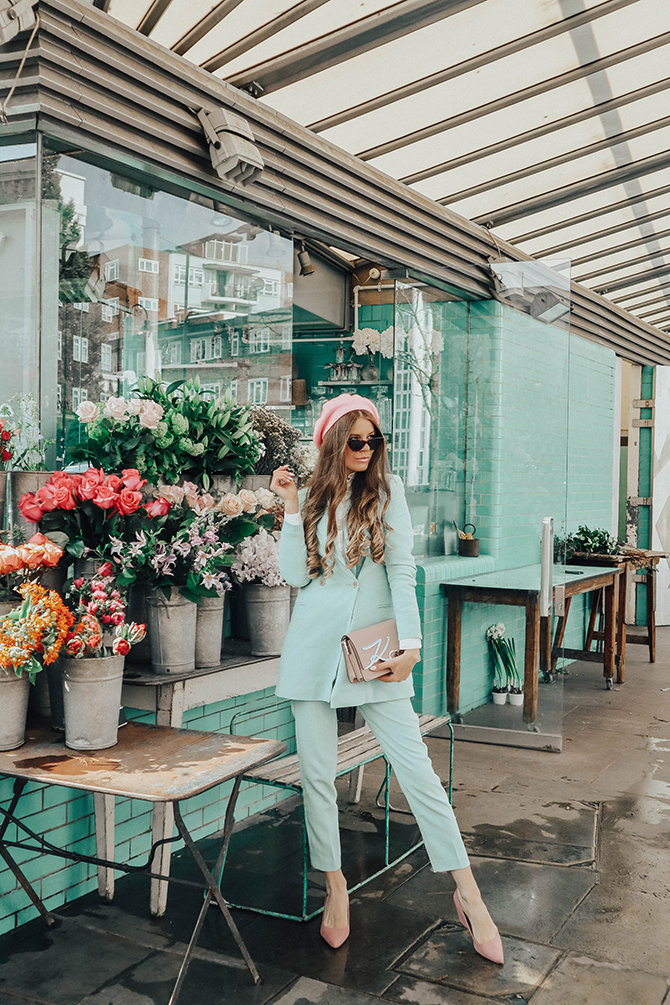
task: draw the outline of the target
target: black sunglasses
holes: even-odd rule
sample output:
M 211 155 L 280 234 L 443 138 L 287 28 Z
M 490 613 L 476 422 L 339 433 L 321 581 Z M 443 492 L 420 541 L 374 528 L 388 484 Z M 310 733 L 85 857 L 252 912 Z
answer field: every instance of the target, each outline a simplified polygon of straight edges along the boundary
M 350 436 L 347 441 L 347 445 L 353 452 L 361 451 L 367 444 L 373 452 L 384 443 L 384 437 L 377 434 L 372 434 L 367 437 L 363 438 L 356 436 Z

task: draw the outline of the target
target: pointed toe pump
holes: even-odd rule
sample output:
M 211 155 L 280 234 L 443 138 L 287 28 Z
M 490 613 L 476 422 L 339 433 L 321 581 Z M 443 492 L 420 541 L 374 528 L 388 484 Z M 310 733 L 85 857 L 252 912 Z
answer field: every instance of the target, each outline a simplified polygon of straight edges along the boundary
M 349 914 L 349 907 L 347 910 L 347 924 L 345 927 L 335 928 L 328 927 L 322 922 L 320 930 L 320 935 L 328 945 L 335 949 L 339 948 L 348 938 L 350 933 Z
M 460 922 L 468 931 L 472 939 L 475 951 L 483 957 L 495 963 L 502 965 L 504 964 L 504 959 L 503 948 L 501 938 L 499 933 L 492 939 L 484 943 L 479 943 L 475 940 L 473 932 L 468 919 L 464 911 L 457 891 L 455 891 L 453 897 L 458 916 Z

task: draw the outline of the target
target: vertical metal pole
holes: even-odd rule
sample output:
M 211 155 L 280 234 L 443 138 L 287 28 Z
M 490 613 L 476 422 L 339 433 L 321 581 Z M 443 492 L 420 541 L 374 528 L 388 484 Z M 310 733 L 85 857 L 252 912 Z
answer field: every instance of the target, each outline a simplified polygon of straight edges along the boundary
M 540 601 L 540 617 L 550 617 L 552 610 L 553 580 L 554 520 L 550 517 L 545 517 L 542 521 L 541 566 Z

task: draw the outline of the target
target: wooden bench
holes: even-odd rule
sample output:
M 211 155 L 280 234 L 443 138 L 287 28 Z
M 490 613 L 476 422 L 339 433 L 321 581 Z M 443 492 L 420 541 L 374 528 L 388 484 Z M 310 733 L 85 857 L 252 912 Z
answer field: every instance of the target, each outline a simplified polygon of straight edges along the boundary
M 422 839 L 394 860 L 390 859 L 390 784 L 391 767 L 378 741 L 367 725 L 347 733 L 338 739 L 338 748 L 336 778 L 354 773 L 356 781 L 350 788 L 350 802 L 357 802 L 360 795 L 360 773 L 364 766 L 381 758 L 385 761 L 385 777 L 377 795 L 378 806 L 380 796 L 384 792 L 385 836 L 384 867 L 349 889 L 350 893 L 364 885 L 394 866 L 423 845 Z M 242 780 L 290 790 L 302 795 L 302 786 L 298 756 L 295 754 L 272 761 L 244 775 Z M 306 921 L 320 913 L 322 908 L 309 913 L 307 909 L 308 867 L 308 850 L 305 824 L 303 819 L 303 886 L 302 911 L 300 915 L 282 913 L 230 902 L 231 906 L 291 920 Z M 444 725 L 449 729 L 450 741 L 448 799 L 452 800 L 453 777 L 454 737 L 453 727 L 449 716 L 422 715 L 418 718 L 422 736 Z M 230 725 L 230 731 L 234 732 L 235 716 Z

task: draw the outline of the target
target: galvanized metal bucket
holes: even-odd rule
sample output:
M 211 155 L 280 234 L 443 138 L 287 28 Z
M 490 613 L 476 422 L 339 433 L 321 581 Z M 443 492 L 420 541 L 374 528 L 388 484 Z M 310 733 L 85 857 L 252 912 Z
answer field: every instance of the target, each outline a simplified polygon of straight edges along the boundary
M 290 589 L 289 585 L 272 587 L 253 584 L 245 586 L 244 590 L 247 609 L 252 655 L 267 656 L 280 655 L 288 628 L 290 617 Z
M 0 669 L 0 707 L 2 711 L 0 718 L 0 750 L 10 750 L 21 746 L 24 742 L 30 683 L 28 677 L 25 673 L 19 679 L 13 671 L 6 672 Z
M 144 638 L 133 646 L 129 655 L 129 662 L 140 664 L 151 664 L 151 644 L 148 626 L 148 618 L 146 598 L 148 587 L 143 583 L 134 583 L 129 589 L 126 621 L 147 625 L 147 630 Z
M 195 650 L 197 615 L 197 605 L 183 596 L 176 587 L 171 587 L 170 599 L 166 598 L 162 590 L 152 591 L 147 594 L 147 622 L 150 634 L 153 672 L 162 674 L 194 672 L 195 666 Z
M 195 655 L 195 668 L 204 668 L 218 666 L 221 661 L 222 637 L 223 632 L 225 595 L 218 597 L 202 597 L 197 607 Z
M 114 656 L 76 659 L 62 656 L 65 727 L 65 746 L 77 750 L 96 750 L 105 749 L 115 745 L 117 740 L 119 713 L 125 656 Z

